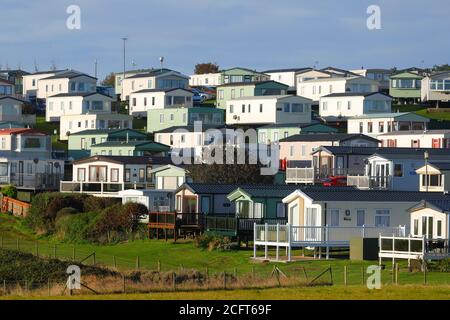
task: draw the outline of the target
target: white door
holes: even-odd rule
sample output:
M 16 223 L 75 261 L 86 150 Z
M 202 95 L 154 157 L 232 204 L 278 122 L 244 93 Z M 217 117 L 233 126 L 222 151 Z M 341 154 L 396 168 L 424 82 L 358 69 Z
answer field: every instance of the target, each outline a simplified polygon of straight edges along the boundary
M 290 207 L 289 212 L 289 220 L 291 224 L 292 236 L 291 234 L 292 239 L 290 240 L 295 241 L 299 241 L 300 234 L 299 229 L 301 228 L 298 228 L 300 225 L 299 208 L 297 204 Z

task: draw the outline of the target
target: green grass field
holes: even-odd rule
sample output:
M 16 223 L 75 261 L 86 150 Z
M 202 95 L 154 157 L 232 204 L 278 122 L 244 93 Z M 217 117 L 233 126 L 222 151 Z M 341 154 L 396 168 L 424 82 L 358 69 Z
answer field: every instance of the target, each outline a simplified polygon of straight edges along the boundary
M 115 263 L 118 270 L 134 270 L 139 262 L 139 269 L 156 270 L 159 263 L 162 271 L 174 271 L 182 269 L 208 270 L 209 274 L 230 273 L 236 273 L 238 276 L 254 272 L 262 277 L 270 277 L 275 263 L 261 262 L 252 260 L 253 250 L 221 251 L 210 251 L 197 248 L 193 241 L 180 241 L 176 243 L 172 241 L 154 240 L 136 240 L 113 245 L 75 244 L 62 243 L 49 239 L 38 239 L 23 225 L 19 219 L 1 213 L 0 218 L 0 227 L 1 245 L 6 249 L 16 249 L 19 242 L 19 250 L 45 257 L 54 257 L 56 249 L 56 257 L 60 259 L 72 259 L 80 261 L 95 251 L 97 263 L 112 267 Z M 331 266 L 334 283 L 344 284 L 344 266 L 347 267 L 348 284 L 362 284 L 362 272 L 369 265 L 377 264 L 377 261 L 351 261 L 335 254 L 335 259 L 329 260 L 313 260 L 309 258 L 289 263 L 277 262 L 278 267 L 289 276 L 294 275 L 305 277 L 310 280 Z M 400 262 L 399 284 L 423 284 L 423 274 L 419 272 L 408 272 L 405 260 Z M 450 274 L 442 272 L 428 272 L 427 277 L 428 284 L 443 284 L 450 285 Z M 382 281 L 386 284 L 392 283 L 391 263 L 386 260 L 386 268 L 382 272 Z M 300 257 L 301 251 L 294 251 L 294 255 Z M 93 262 L 92 257 L 84 262 L 88 264 Z M 329 275 L 325 274 L 324 278 L 329 280 Z

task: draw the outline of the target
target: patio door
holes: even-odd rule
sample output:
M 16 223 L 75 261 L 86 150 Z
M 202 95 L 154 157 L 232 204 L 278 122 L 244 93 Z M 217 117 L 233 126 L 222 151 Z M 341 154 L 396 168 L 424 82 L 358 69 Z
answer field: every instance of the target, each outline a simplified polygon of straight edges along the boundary
M 336 159 L 336 173 L 335 171 L 334 175 L 343 175 L 344 173 L 344 157 L 342 156 L 337 156 Z
M 387 163 L 376 163 L 375 166 L 375 172 L 374 170 L 375 175 L 374 179 L 375 183 L 375 187 L 382 188 L 387 188 L 389 173 L 389 164 Z
M 19 186 L 23 186 L 24 182 L 24 175 L 23 177 L 24 171 L 24 165 L 23 161 L 19 161 L 18 164 L 18 184 Z
M 209 196 L 202 196 L 201 199 L 201 212 L 205 214 L 207 214 L 211 213 L 211 197 Z
M 433 239 L 437 238 L 437 234 L 435 233 L 434 226 L 434 217 L 430 216 L 422 216 L 422 236 L 424 236 L 428 239 Z
M 289 220 L 292 226 L 292 240 L 295 241 L 299 241 L 302 239 L 299 239 L 300 235 L 300 228 L 298 228 L 300 225 L 299 206 L 296 204 L 289 208 Z
M 305 240 L 317 241 L 320 240 L 319 237 L 320 233 L 320 229 L 317 224 L 318 224 L 319 219 L 318 218 L 318 209 L 316 208 L 306 208 L 305 223 L 306 228 L 305 229 Z

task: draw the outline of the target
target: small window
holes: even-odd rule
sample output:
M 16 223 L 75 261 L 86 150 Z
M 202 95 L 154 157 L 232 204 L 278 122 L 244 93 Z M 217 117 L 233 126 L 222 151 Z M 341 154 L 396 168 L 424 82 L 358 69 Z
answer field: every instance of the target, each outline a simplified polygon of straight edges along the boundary
M 357 212 L 357 226 L 364 226 L 365 224 L 365 210 L 361 209 L 358 209 Z
M 330 212 L 330 226 L 339 226 L 339 209 L 331 209 Z
M 402 164 L 394 164 L 394 176 L 397 177 L 402 177 L 403 175 L 403 171 Z
M 115 168 L 112 168 L 111 171 L 111 182 L 118 182 L 119 180 L 119 169 Z
M 230 115 L 231 114 L 234 113 L 234 106 L 232 105 L 230 105 L 229 110 Z
M 260 104 L 259 111 L 261 114 L 263 111 L 263 104 Z
M 437 237 L 442 237 L 442 220 L 437 220 Z
M 419 221 L 418 219 L 414 219 L 413 231 L 413 235 L 415 236 L 419 236 Z
M 125 169 L 125 178 L 124 176 L 125 182 L 130 182 L 131 176 L 131 170 L 129 169 Z
M 390 225 L 390 210 L 386 209 L 379 209 L 375 210 L 375 226 L 378 227 L 389 227 Z

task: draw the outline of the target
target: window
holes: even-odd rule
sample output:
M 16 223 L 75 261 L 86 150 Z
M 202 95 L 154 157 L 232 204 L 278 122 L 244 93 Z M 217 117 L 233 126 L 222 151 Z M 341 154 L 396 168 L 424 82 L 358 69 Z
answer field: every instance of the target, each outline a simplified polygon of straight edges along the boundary
M 301 147 L 301 152 L 302 156 L 306 156 L 306 147 L 307 146 L 303 145 Z
M 347 109 L 350 110 L 351 110 L 351 101 L 348 101 L 347 104 Z
M 144 182 L 145 180 L 145 168 L 139 168 L 139 182 Z
M 234 99 L 235 97 L 235 89 L 232 89 L 231 92 L 231 98 Z
M 112 168 L 111 171 L 111 182 L 118 182 L 119 180 L 119 169 L 115 168 Z
M 357 212 L 357 226 L 361 226 L 365 225 L 365 210 L 363 209 L 358 209 Z
M 293 157 L 294 155 L 294 146 L 290 146 L 290 156 Z
M 437 220 L 437 230 L 436 230 L 437 232 L 436 233 L 437 237 L 442 237 L 442 220 Z
M 286 216 L 286 206 L 285 204 L 281 202 L 277 202 L 277 218 L 285 218 Z
M 290 112 L 290 104 L 288 103 L 284 103 L 283 106 L 283 111 L 286 112 Z
M 262 218 L 264 213 L 264 207 L 263 203 L 254 202 L 253 218 Z
M 170 121 L 174 121 L 174 114 L 172 114 L 174 113 L 170 114 Z
M 380 121 L 379 124 L 379 133 L 383 133 L 384 131 L 384 122 Z
M 125 169 L 125 178 L 124 176 L 125 182 L 130 182 L 131 176 L 131 171 L 128 167 L 128 169 Z
M 397 177 L 402 177 L 403 175 L 403 171 L 402 164 L 394 164 L 394 176 Z
M 224 98 L 224 90 L 218 90 L 218 99 L 219 99 L 223 100 Z
M 170 141 L 170 145 L 173 145 L 174 141 L 173 139 L 173 135 L 170 135 L 169 139 Z
M 327 111 L 328 102 L 327 104 L 327 102 L 323 102 L 322 105 L 322 111 Z
M 86 181 L 85 180 L 85 170 L 87 169 L 83 168 L 78 168 L 77 171 L 77 181 L 82 182 Z
M 185 141 L 185 136 L 183 133 L 180 137 L 181 143 L 184 143 Z
M 144 106 L 147 106 L 147 99 L 148 98 L 144 97 Z
M 263 111 L 263 104 L 260 104 L 259 108 L 259 112 L 262 113 Z
M 229 107 L 229 112 L 230 114 L 234 113 L 234 107 L 235 106 L 231 105 Z
M 367 132 L 370 133 L 374 132 L 373 131 L 373 123 L 372 122 L 368 122 Z
M 81 149 L 83 150 L 87 149 L 86 140 L 85 138 L 81 138 L 81 142 L 80 140 L 81 145 Z
M 338 101 L 337 104 L 337 111 L 341 111 L 342 103 L 342 101 Z
M 339 226 L 339 209 L 330 209 L 330 226 Z
M 251 106 L 252 105 L 248 104 L 248 111 L 250 114 L 251 110 Z
M 413 235 L 415 236 L 419 236 L 419 221 L 418 219 L 414 219 L 413 226 Z
M 164 123 L 164 114 L 160 114 L 160 123 Z
M 243 97 L 244 95 L 244 89 L 240 89 L 240 97 Z
M 242 113 L 245 113 L 245 104 L 243 104 L 242 107 Z
M 155 104 L 155 97 L 152 97 L 152 106 L 156 105 Z
M 362 133 L 363 133 L 363 122 L 359 122 L 359 132 Z
M 375 226 L 378 227 L 389 227 L 390 225 L 390 210 L 388 209 L 376 209 L 375 212 Z
M 132 106 L 136 106 L 136 98 L 133 98 L 132 101 Z
M 303 104 L 295 103 L 294 102 L 291 106 L 291 112 L 296 112 L 300 113 L 304 111 Z

